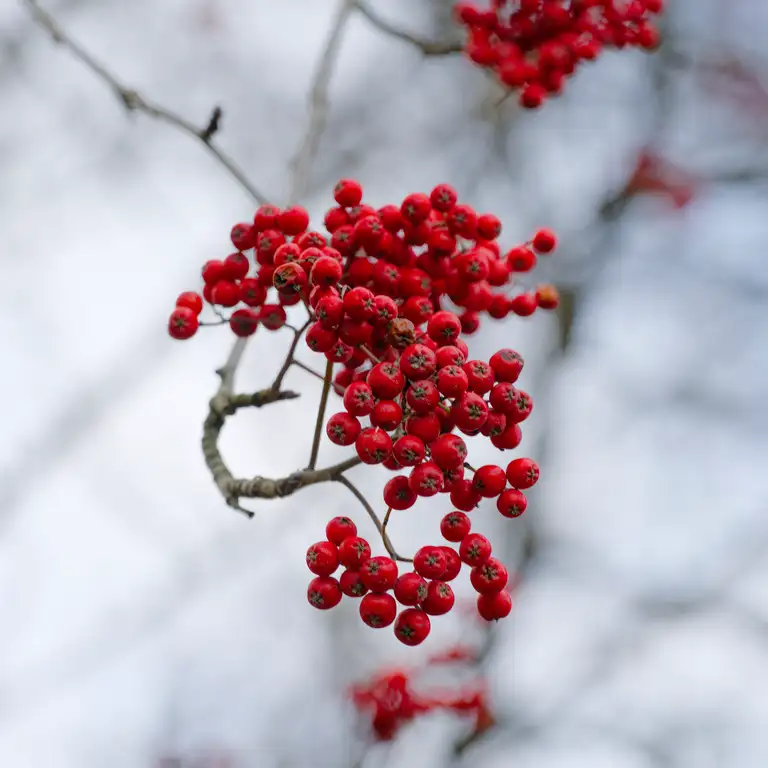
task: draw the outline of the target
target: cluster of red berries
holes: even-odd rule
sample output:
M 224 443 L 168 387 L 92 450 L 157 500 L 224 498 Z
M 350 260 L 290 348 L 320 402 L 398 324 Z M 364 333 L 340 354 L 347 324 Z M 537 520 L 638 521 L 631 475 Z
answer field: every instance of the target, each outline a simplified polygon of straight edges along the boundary
M 573 74 L 580 62 L 595 60 L 605 47 L 621 48 L 633 46 L 653 51 L 659 44 L 659 33 L 649 19 L 663 10 L 663 0 L 493 0 L 491 9 L 483 8 L 472 2 L 458 3 L 455 7 L 456 18 L 468 28 L 469 35 L 465 48 L 466 55 L 476 64 L 492 70 L 503 85 L 513 90 L 518 90 L 521 106 L 531 109 L 541 106 L 547 97 L 561 93 L 567 77 Z
M 397 318 L 420 326 L 447 300 L 460 309 L 461 332 L 469 335 L 478 329 L 482 313 L 501 320 L 511 313 L 528 317 L 538 308 L 553 309 L 559 301 L 557 291 L 550 284 L 509 295 L 513 272 L 528 273 L 536 267 L 537 253 L 548 253 L 555 248 L 555 236 L 548 230 L 540 230 L 530 242 L 502 253 L 497 240 L 501 232 L 501 221 L 491 213 L 479 214 L 470 206 L 458 203 L 455 190 L 442 183 L 428 195 L 416 193 L 407 196 L 400 206 L 387 205 L 378 209 L 362 204 L 363 189 L 355 180 L 341 180 L 333 190 L 337 205 L 326 212 L 325 226 L 330 236 L 309 229 L 309 215 L 299 205 L 282 210 L 270 205 L 260 206 L 252 223 L 238 223 L 231 230 L 231 240 L 237 250 L 222 260 L 210 260 L 202 267 L 203 291 L 181 293 L 169 321 L 169 334 L 176 339 L 188 339 L 196 333 L 204 303 L 208 303 L 237 336 L 250 336 L 260 326 L 276 331 L 286 323 L 285 307 L 303 302 L 311 307 L 318 320 L 307 336 L 311 346 L 336 362 L 359 365 L 367 354 L 359 348 L 365 344 L 374 355 L 389 346 L 387 322 Z M 229 318 L 223 318 L 219 308 L 234 309 Z
M 346 517 L 335 517 L 326 526 L 326 539 L 309 547 L 306 557 L 307 566 L 315 576 L 308 586 L 307 596 L 310 604 L 323 611 L 338 606 L 343 597 L 360 598 L 359 613 L 364 623 L 373 628 L 383 628 L 393 624 L 396 637 L 405 645 L 414 646 L 423 642 L 431 630 L 430 616 L 445 615 L 455 606 L 455 595 L 448 582 L 456 578 L 465 564 L 471 567 L 470 581 L 478 594 L 477 606 L 480 616 L 489 621 L 503 618 L 509 614 L 513 602 L 506 588 L 509 578 L 507 570 L 501 562 L 491 556 L 491 544 L 485 536 L 471 533 L 469 517 L 465 513 L 458 511 L 445 516 L 441 524 L 441 530 L 446 541 L 459 543 L 458 552 L 450 546 L 424 546 L 417 551 L 413 561 L 413 570 L 400 574 L 396 560 L 387 556 L 373 556 L 368 541 L 358 536 L 355 523 Z M 337 579 L 333 575 L 340 567 L 345 568 Z M 404 607 L 398 614 L 398 604 Z
M 418 691 L 414 684 L 414 673 L 401 670 L 393 670 L 376 674 L 370 681 L 352 686 L 350 693 L 352 701 L 358 710 L 370 715 L 373 734 L 378 741 L 390 741 L 396 736 L 400 728 L 419 716 L 438 711 L 446 711 L 473 718 L 473 734 L 481 733 L 493 725 L 494 721 L 488 702 L 486 687 L 482 682 L 454 691 L 446 690 L 430 696 Z M 450 652 L 433 657 L 427 661 L 425 667 L 431 667 L 439 663 L 473 661 L 473 655 L 469 655 L 462 649 L 457 649 L 457 653 Z

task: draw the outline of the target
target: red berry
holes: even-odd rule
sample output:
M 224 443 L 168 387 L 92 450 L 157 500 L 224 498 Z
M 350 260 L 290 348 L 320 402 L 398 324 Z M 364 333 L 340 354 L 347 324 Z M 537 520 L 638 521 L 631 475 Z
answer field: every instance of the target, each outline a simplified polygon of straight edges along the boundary
M 413 568 L 418 574 L 427 579 L 439 579 L 445 570 L 446 566 L 446 559 L 445 554 L 440 547 L 430 546 L 426 546 L 419 549 L 414 556 Z
M 466 392 L 454 401 L 451 410 L 451 414 L 457 427 L 462 431 L 466 433 L 474 433 L 480 430 L 487 419 L 488 413 L 488 408 L 484 400 L 478 394 L 471 392 Z
M 397 614 L 397 605 L 395 600 L 390 594 L 377 593 L 373 594 L 369 593 L 362 598 L 359 608 L 360 615 L 364 623 L 373 628 L 382 628 L 388 626 L 393 623 Z
M 406 401 L 413 413 L 420 414 L 430 413 L 438 405 L 440 398 L 439 392 L 435 384 L 431 380 L 415 381 L 409 388 L 406 397 Z
M 267 297 L 268 290 L 259 280 L 252 278 L 246 278 L 241 281 L 239 288 L 239 300 L 251 307 L 257 307 L 263 304 Z
M 341 412 L 331 416 L 326 423 L 326 433 L 331 442 L 337 445 L 347 446 L 354 443 L 359 435 L 361 430 L 361 424 L 357 418 L 346 412 Z
M 359 571 L 349 570 L 345 570 L 341 575 L 339 579 L 340 587 L 343 594 L 352 597 L 361 597 L 369 591 L 362 581 Z
M 438 349 L 436 353 L 437 364 L 439 369 L 451 366 L 459 367 L 463 365 L 466 360 L 466 355 L 456 346 L 445 346 Z
M 200 314 L 203 308 L 203 300 L 199 293 L 188 291 L 179 295 L 176 302 L 176 307 L 185 307 L 193 311 L 196 315 Z
M 526 489 L 535 485 L 539 478 L 539 467 L 532 459 L 526 458 L 518 458 L 510 462 L 507 467 L 506 476 L 509 482 L 514 488 L 521 489 Z
M 389 435 L 382 429 L 375 427 L 369 427 L 361 431 L 355 443 L 357 454 L 364 463 L 369 464 L 377 464 L 383 462 L 392 453 L 392 441 Z
M 287 262 L 277 267 L 273 274 L 273 284 L 279 293 L 284 294 L 290 294 L 299 293 L 307 284 L 307 276 L 300 264 L 293 262 Z
M 428 497 L 435 495 L 444 489 L 444 477 L 442 471 L 438 465 L 433 462 L 425 462 L 415 467 L 411 472 L 409 476 L 409 485 L 412 491 L 419 496 Z
M 465 442 L 459 436 L 451 434 L 440 435 L 431 445 L 430 450 L 433 460 L 442 470 L 456 469 L 462 466 L 467 456 L 467 448 Z
M 265 304 L 260 308 L 259 317 L 260 323 L 266 328 L 271 331 L 277 331 L 285 325 L 287 318 L 285 310 L 282 306 L 271 304 Z
M 368 374 L 367 381 L 373 392 L 376 397 L 382 399 L 394 399 L 401 393 L 405 385 L 405 377 L 396 364 L 388 362 L 383 362 L 374 366 Z
M 325 328 L 317 321 L 310 326 L 305 335 L 305 343 L 313 352 L 324 353 L 328 352 L 334 348 L 338 341 L 338 337 L 336 332 Z
M 555 233 L 548 229 L 540 229 L 535 234 L 532 243 L 535 250 L 539 253 L 543 254 L 552 252 L 556 248 L 557 241 Z
M 487 621 L 494 621 L 507 617 L 511 611 L 512 605 L 512 601 L 511 597 L 507 591 L 504 590 L 490 594 L 482 594 L 478 596 L 477 603 L 477 609 L 480 616 Z
M 359 321 L 363 321 L 371 319 L 375 316 L 376 312 L 373 293 L 367 288 L 363 287 L 355 287 L 345 293 L 343 300 L 343 304 L 346 315 L 353 320 Z
M 374 399 L 372 391 L 369 385 L 364 382 L 352 382 L 346 389 L 343 399 L 344 406 L 347 411 L 354 416 L 361 417 L 370 415 L 374 409 Z
M 268 229 L 275 229 L 277 226 L 277 218 L 280 212 L 279 208 L 269 204 L 260 206 L 257 210 L 254 219 L 254 227 L 259 233 Z
M 225 264 L 226 278 L 235 281 L 245 278 L 250 270 L 250 262 L 247 256 L 243 253 L 238 251 L 226 257 L 224 264 Z
M 306 210 L 300 206 L 294 206 L 284 210 L 277 215 L 277 226 L 285 235 L 297 235 L 304 232 L 309 225 L 309 216 Z
M 504 470 L 500 467 L 496 465 L 487 465 L 479 467 L 473 476 L 473 487 L 480 495 L 486 498 L 493 498 L 498 496 L 505 488 L 507 479 Z
M 538 286 L 537 285 L 536 294 L 537 303 L 540 308 L 547 310 L 552 310 L 558 308 L 560 301 L 560 296 L 558 291 L 553 285 L 547 284 L 543 284 Z
M 448 584 L 443 581 L 430 581 L 428 585 L 427 598 L 420 605 L 423 611 L 429 615 L 443 615 L 449 612 L 455 603 L 455 597 L 452 588 Z
M 441 346 L 452 345 L 461 333 L 461 324 L 458 317 L 454 313 L 446 311 L 442 311 L 434 313 L 429 320 L 427 327 L 427 332 L 430 337 Z
M 514 297 L 510 302 L 510 307 L 513 312 L 519 316 L 524 317 L 530 316 L 535 310 L 537 306 L 537 299 L 535 294 L 529 293 L 523 293 Z
M 506 260 L 509 267 L 512 271 L 523 273 L 531 271 L 536 265 L 537 260 L 535 253 L 525 246 L 517 246 L 508 251 L 506 255 Z
M 318 576 L 311 581 L 308 586 L 307 595 L 309 603 L 320 610 L 328 610 L 338 605 L 342 598 L 342 593 L 339 582 L 335 578 Z
M 496 381 L 513 383 L 517 381 L 523 369 L 524 362 L 522 356 L 514 350 L 508 349 L 501 349 L 492 355 L 489 361 L 490 365 L 494 372 Z
M 492 367 L 488 364 L 481 361 L 473 360 L 465 363 L 463 369 L 467 376 L 468 384 L 470 389 L 477 394 L 481 395 L 491 390 L 494 383 L 494 373 Z
M 231 241 L 238 250 L 248 250 L 254 246 L 256 233 L 255 229 L 249 223 L 239 223 L 232 228 L 230 233 Z
M 520 516 L 525 512 L 527 505 L 527 498 L 520 490 L 513 488 L 504 491 L 497 500 L 497 510 L 504 516 L 510 518 L 515 518 Z
M 461 560 L 458 554 L 453 548 L 444 545 L 440 547 L 446 557 L 446 568 L 441 577 L 441 581 L 448 582 L 454 580 L 460 573 L 462 566 Z
M 231 329 L 237 337 L 247 337 L 252 335 L 257 330 L 259 322 L 259 314 L 256 310 L 249 308 L 244 308 L 235 311 L 230 318 L 229 323 Z
M 414 606 L 426 599 L 428 586 L 426 580 L 416 572 L 408 572 L 399 576 L 394 587 L 394 596 L 403 606 Z
M 338 547 L 339 560 L 342 566 L 350 570 L 359 570 L 366 561 L 370 558 L 371 554 L 370 546 L 366 540 L 357 536 L 352 536 L 344 539 Z
M 461 541 L 459 549 L 459 556 L 464 563 L 473 567 L 481 565 L 489 559 L 491 555 L 492 549 L 490 542 L 485 536 L 475 533 L 470 533 Z
M 450 500 L 452 504 L 460 510 L 467 512 L 472 511 L 478 504 L 482 497 L 474 488 L 471 480 L 467 479 L 462 479 L 455 482 L 450 491 Z
M 508 579 L 508 572 L 505 566 L 495 558 L 491 557 L 481 565 L 474 567 L 470 574 L 470 580 L 474 589 L 481 594 L 490 594 L 501 591 L 507 585 Z
M 398 567 L 396 562 L 392 558 L 384 556 L 376 556 L 368 559 L 360 568 L 360 575 L 363 582 L 368 589 L 374 592 L 384 592 L 393 589 L 398 576 Z
M 400 369 L 411 381 L 423 380 L 432 375 L 436 369 L 436 355 L 430 348 L 423 344 L 411 344 L 402 351 L 399 361 Z
M 323 541 L 310 546 L 306 554 L 306 562 L 309 569 L 318 576 L 330 576 L 337 568 L 339 564 L 339 553 L 337 547 L 332 543 L 328 541 Z
M 446 184 L 439 184 L 434 188 L 430 194 L 430 202 L 433 209 L 442 212 L 448 212 L 454 207 L 457 201 L 457 193 L 452 187 Z
M 427 614 L 422 610 L 415 608 L 405 608 L 397 617 L 394 627 L 394 631 L 397 638 L 406 645 L 411 646 L 416 646 L 423 642 L 429 634 L 431 627 L 431 623 Z
M 400 424 L 403 418 L 403 411 L 400 405 L 393 400 L 380 400 L 375 406 L 370 416 L 372 426 L 379 427 L 387 431 L 391 431 L 397 428 Z
M 404 199 L 400 209 L 403 218 L 412 224 L 419 224 L 427 219 L 432 209 L 432 205 L 429 197 L 421 193 L 413 193 Z
M 322 256 L 314 262 L 310 272 L 310 280 L 313 286 L 334 286 L 341 280 L 342 274 L 342 265 L 331 257 L 326 256 Z
M 460 511 L 454 511 L 444 516 L 440 525 L 441 534 L 448 542 L 458 543 L 468 535 L 471 529 L 471 521 L 468 515 Z
M 522 439 L 522 432 L 518 424 L 512 423 L 507 425 L 500 434 L 491 436 L 491 441 L 494 446 L 500 450 L 508 450 L 516 448 L 520 443 Z
M 393 454 L 400 465 L 405 467 L 418 465 L 424 460 L 426 453 L 426 449 L 424 443 L 419 437 L 412 435 L 404 435 L 395 442 L 393 448 Z
M 339 205 L 345 207 L 354 207 L 361 203 L 363 192 L 362 186 L 356 181 L 351 179 L 342 179 L 334 186 L 334 198 Z
M 419 416 L 419 415 L 412 416 L 406 420 L 405 427 L 407 433 L 420 438 L 426 444 L 430 444 L 439 436 L 441 428 L 441 422 L 437 415 L 433 412 Z
M 177 306 L 171 314 L 168 323 L 168 332 L 171 337 L 178 340 L 185 340 L 192 337 L 196 332 L 199 326 L 199 320 L 196 312 L 185 306 Z
M 395 510 L 403 510 L 412 507 L 417 500 L 417 496 L 410 487 L 408 476 L 399 475 L 390 479 L 386 484 L 383 491 L 383 498 L 385 504 Z
M 239 301 L 239 286 L 234 282 L 226 280 L 221 280 L 213 285 L 211 292 L 212 303 L 226 307 L 234 307 Z
M 327 540 L 337 546 L 347 538 L 356 536 L 357 532 L 357 528 L 354 522 L 346 516 L 337 516 L 330 520 L 326 527 L 326 536 Z

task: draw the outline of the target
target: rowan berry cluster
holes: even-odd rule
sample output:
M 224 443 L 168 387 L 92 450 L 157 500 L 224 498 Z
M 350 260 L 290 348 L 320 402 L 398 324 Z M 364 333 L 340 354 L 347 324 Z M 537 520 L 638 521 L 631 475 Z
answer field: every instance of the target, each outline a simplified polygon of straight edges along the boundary
M 530 110 L 541 106 L 548 97 L 561 93 L 567 78 L 573 74 L 581 62 L 595 60 L 604 48 L 635 46 L 651 51 L 659 45 L 659 35 L 650 18 L 662 11 L 664 0 L 493 0 L 491 8 L 482 7 L 473 2 L 460 2 L 454 7 L 458 21 L 467 27 L 469 34 L 464 52 L 474 63 L 493 71 L 501 84 L 519 93 L 520 104 Z
M 386 671 L 375 675 L 367 682 L 354 685 L 350 691 L 351 700 L 357 709 L 370 717 L 373 734 L 378 741 L 391 741 L 401 728 L 419 716 L 438 711 L 447 711 L 473 719 L 473 734 L 482 733 L 495 723 L 488 702 L 486 687 L 482 681 L 454 690 L 446 690 L 430 695 L 422 692 L 417 688 L 416 679 L 418 673 L 439 664 L 455 662 L 473 662 L 475 655 L 468 649 L 458 648 L 428 659 L 423 669 Z
M 343 398 L 344 410 L 329 417 L 324 428 L 331 443 L 354 447 L 363 464 L 381 464 L 396 475 L 387 482 L 382 496 L 388 512 L 412 508 L 418 498 L 447 494 L 454 509 L 442 520 L 441 536 L 459 550 L 446 545 L 421 547 L 413 559 L 413 571 L 401 575 L 386 535 L 382 532 L 390 557 L 372 556 L 371 549 L 348 518 L 337 518 L 327 525 L 327 540 L 308 549 L 307 564 L 315 576 L 308 589 L 309 602 L 322 610 L 336 606 L 344 595 L 361 598 L 360 616 L 371 628 L 393 625 L 396 636 L 405 644 L 418 645 L 430 633 L 430 617 L 447 613 L 455 604 L 449 583 L 468 564 L 480 615 L 488 621 L 506 617 L 511 608 L 506 567 L 493 556 L 490 541 L 472 529 L 468 513 L 483 499 L 495 499 L 500 514 L 511 518 L 523 514 L 527 503 L 524 491 L 536 483 L 540 471 L 533 460 L 518 457 L 504 468 L 494 464 L 471 468 L 464 436 L 484 435 L 498 450 L 516 449 L 522 438 L 520 426 L 534 408 L 530 395 L 515 386 L 523 368 L 523 358 L 512 349 L 499 349 L 488 361 L 472 360 L 463 337 L 477 331 L 483 314 L 499 320 L 511 313 L 523 316 L 558 306 L 558 294 L 550 285 L 508 296 L 513 274 L 532 271 L 539 255 L 553 252 L 557 240 L 550 230 L 539 230 L 530 241 L 502 253 L 498 240 L 502 227 L 498 217 L 459 203 L 455 191 L 443 183 L 427 194 L 411 193 L 399 204 L 376 209 L 362 203 L 363 189 L 355 180 L 341 180 L 334 189 L 336 204 L 324 216 L 330 238 L 309 228 L 309 215 L 298 205 L 283 211 L 268 205 L 258 209 L 253 224 L 236 224 L 230 236 L 238 252 L 203 265 L 203 295 L 191 292 L 180 295 L 168 327 L 174 338 L 188 338 L 195 333 L 204 301 L 217 308 L 246 304 L 224 319 L 238 337 L 252 334 L 260 324 L 273 331 L 286 323 L 285 307 L 302 301 L 310 315 L 305 340 L 310 349 L 326 358 L 325 384 L 330 385 L 335 364 L 334 390 Z M 338 580 L 332 576 L 340 565 L 345 569 Z

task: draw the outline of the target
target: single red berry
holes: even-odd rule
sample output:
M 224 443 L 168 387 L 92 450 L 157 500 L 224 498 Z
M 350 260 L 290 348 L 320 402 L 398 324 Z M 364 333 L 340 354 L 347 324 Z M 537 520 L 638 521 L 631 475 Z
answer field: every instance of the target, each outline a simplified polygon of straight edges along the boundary
M 522 91 L 518 102 L 526 109 L 535 109 L 541 106 L 546 97 L 546 91 L 542 86 L 537 83 L 529 83 Z
M 486 213 L 479 216 L 477 220 L 477 232 L 480 237 L 487 240 L 494 240 L 500 236 L 502 229 L 501 221 L 494 214 Z
M 353 347 L 340 340 L 338 340 L 331 349 L 325 352 L 326 358 L 332 362 L 337 363 L 346 363 L 353 357 L 355 350 Z
M 412 507 L 417 500 L 417 496 L 410 487 L 407 476 L 399 475 L 390 479 L 386 484 L 383 491 L 383 499 L 385 504 L 395 510 L 403 510 Z
M 411 344 L 403 350 L 399 359 L 400 370 L 412 381 L 422 380 L 427 378 L 435 372 L 436 368 L 436 354 L 424 344 Z
M 516 246 L 508 251 L 505 258 L 510 269 L 515 272 L 524 273 L 531 271 L 536 265 L 537 259 L 535 254 L 532 250 L 525 246 Z
M 368 590 L 363 583 L 359 571 L 349 570 L 344 570 L 339 578 L 340 587 L 343 594 L 353 598 L 357 597 L 361 597 L 366 594 Z
M 247 337 L 253 335 L 258 328 L 259 320 L 259 314 L 256 310 L 249 308 L 244 308 L 235 311 L 230 318 L 229 323 L 231 329 L 236 336 L 241 337 Z
M 375 427 L 379 427 L 389 432 L 397 428 L 400 424 L 403 418 L 403 411 L 401 406 L 393 400 L 382 400 L 377 402 L 370 416 L 371 425 Z
M 512 605 L 512 600 L 510 594 L 505 590 L 489 594 L 479 594 L 477 601 L 477 609 L 480 616 L 487 621 L 494 621 L 507 617 L 511 611 Z
M 483 361 L 472 360 L 467 362 L 463 365 L 463 369 L 467 376 L 468 384 L 470 389 L 477 394 L 482 395 L 490 391 L 494 383 L 494 373 L 492 367 Z
M 394 596 L 403 606 L 414 606 L 426 599 L 428 586 L 426 580 L 416 572 L 411 571 L 403 574 L 398 577 L 394 587 Z
M 466 359 L 466 355 L 456 346 L 446 346 L 439 348 L 436 352 L 437 365 L 439 369 L 446 367 L 462 367 Z
M 557 243 L 556 235 L 549 229 L 540 229 L 534 235 L 532 243 L 534 249 L 539 253 L 543 254 L 552 252 L 555 248 Z
M 457 315 L 452 312 L 444 311 L 439 311 L 432 315 L 427 326 L 427 332 L 430 337 L 441 346 L 445 346 L 452 345 L 459 336 L 461 332 L 461 324 Z
M 533 314 L 538 304 L 536 295 L 532 293 L 523 293 L 514 297 L 510 302 L 510 307 L 513 312 L 519 316 L 526 317 Z
M 376 309 L 374 301 L 374 295 L 368 288 L 362 287 L 355 287 L 345 293 L 343 300 L 344 309 L 347 316 L 356 321 L 363 321 L 373 319 L 376 313 Z
M 332 233 L 342 226 L 348 225 L 351 223 L 348 215 L 346 211 L 343 207 L 334 207 L 327 211 L 324 217 L 324 224 L 328 232 Z
M 341 280 L 342 274 L 342 265 L 332 258 L 327 256 L 322 256 L 314 262 L 310 272 L 310 280 L 313 286 L 334 286 Z
M 403 435 L 394 443 L 393 450 L 393 454 L 400 465 L 405 467 L 418 465 L 424 460 L 426 453 L 426 449 L 424 443 L 419 437 L 412 435 Z
M 468 239 L 472 238 L 476 235 L 477 219 L 477 214 L 471 206 L 463 204 L 456 204 L 447 217 L 448 224 L 451 231 L 455 234 Z
M 446 397 L 453 398 L 461 395 L 469 388 L 469 383 L 467 375 L 463 369 L 454 365 L 450 365 L 439 369 L 437 375 L 437 388 L 440 393 Z
M 430 446 L 430 450 L 433 461 L 443 470 L 456 469 L 462 466 L 467 456 L 467 449 L 466 444 L 463 439 L 456 435 L 450 434 L 444 434 L 437 438 Z
M 447 184 L 439 184 L 434 188 L 430 194 L 430 201 L 433 209 L 444 213 L 450 211 L 456 205 L 457 199 L 457 194 L 455 189 Z
M 333 349 L 339 339 L 336 332 L 325 328 L 317 321 L 310 326 L 305 335 L 305 343 L 312 351 L 320 353 L 325 353 Z
M 239 288 L 239 300 L 251 307 L 257 307 L 262 305 L 267 297 L 267 289 L 259 280 L 252 278 L 246 278 L 241 281 Z
M 435 495 L 443 490 L 444 486 L 444 479 L 442 471 L 436 463 L 432 462 L 425 462 L 413 468 L 409 476 L 409 485 L 413 492 L 422 497 L 429 497 Z
M 361 431 L 355 443 L 357 454 L 364 463 L 369 464 L 377 464 L 383 462 L 392 452 L 392 441 L 389 435 L 382 429 L 375 427 L 368 427 Z
M 200 314 L 203 308 L 203 299 L 197 292 L 188 291 L 179 295 L 176 302 L 176 307 L 185 307 L 193 311 L 196 315 Z
M 185 340 L 191 338 L 197 331 L 199 324 L 197 313 L 188 307 L 184 306 L 177 306 L 171 314 L 168 323 L 168 332 L 171 337 L 178 340 Z
M 480 495 L 486 498 L 493 498 L 498 496 L 504 489 L 506 485 L 506 475 L 503 469 L 496 465 L 487 465 L 479 467 L 473 476 L 473 487 Z
M 452 504 L 460 510 L 467 512 L 472 511 L 479 503 L 482 497 L 475 489 L 470 479 L 463 478 L 455 482 L 450 491 L 450 500 Z
M 353 382 L 347 387 L 343 397 L 344 406 L 347 411 L 354 416 L 361 417 L 370 415 L 374 409 L 374 399 L 372 391 L 369 385 L 364 382 Z
M 405 220 L 412 224 L 419 224 L 427 219 L 432 209 L 432 205 L 429 197 L 421 193 L 414 193 L 409 195 L 404 199 L 400 209 L 402 215 Z
M 208 285 L 214 285 L 219 281 L 227 278 L 227 268 L 223 261 L 219 260 L 208 260 L 203 266 L 201 273 L 203 281 Z
M 231 230 L 230 236 L 233 244 L 239 250 L 247 250 L 255 246 L 256 231 L 249 223 L 237 223 Z
M 486 421 L 480 431 L 485 437 L 492 437 L 500 435 L 504 432 L 507 426 L 507 419 L 505 414 L 492 410 L 490 410 Z
M 337 295 L 326 295 L 318 301 L 315 307 L 315 314 L 320 325 L 327 330 L 337 330 L 340 326 L 344 316 L 343 303 L 342 299 Z
M 440 525 L 441 534 L 448 542 L 458 543 L 468 535 L 471 529 L 471 521 L 468 515 L 460 511 L 454 511 L 444 516 Z
M 391 595 L 384 593 L 369 593 L 362 598 L 359 608 L 360 616 L 364 623 L 373 628 L 382 628 L 388 626 L 393 623 L 397 614 L 397 605 L 395 600 Z
M 392 558 L 384 556 L 370 557 L 361 567 L 360 572 L 361 578 L 368 589 L 374 592 L 385 592 L 394 588 L 398 575 L 398 567 L 396 562 Z
M 307 211 L 302 207 L 297 205 L 283 210 L 277 215 L 277 226 L 284 234 L 293 236 L 304 232 L 309 227 L 309 216 Z
M 318 576 L 311 581 L 308 586 L 307 595 L 309 603 L 320 610 L 328 610 L 338 605 L 342 598 L 342 592 L 339 583 L 335 578 L 329 577 Z
M 439 547 L 431 546 L 424 546 L 419 549 L 414 556 L 413 568 L 418 574 L 427 579 L 439 579 L 445 570 L 446 566 L 446 559 L 445 554 Z
M 273 274 L 273 284 L 279 293 L 284 294 L 290 294 L 299 293 L 307 284 L 307 276 L 300 264 L 293 262 L 289 262 L 281 265 L 276 268 Z
M 354 207 L 361 203 L 363 192 L 362 186 L 356 181 L 351 179 L 342 179 L 334 186 L 334 198 L 339 205 L 345 207 Z
M 224 261 L 225 267 L 226 279 L 237 281 L 245 278 L 250 270 L 250 262 L 247 256 L 243 253 L 239 251 L 227 256 Z
M 515 518 L 520 516 L 525 512 L 527 505 L 527 499 L 521 491 L 515 488 L 504 490 L 497 500 L 497 510 L 504 516 L 510 518 Z
M 339 564 L 339 553 L 337 547 L 332 543 L 328 541 L 322 541 L 310 546 L 306 554 L 306 562 L 309 569 L 318 576 L 330 576 L 337 568 Z
M 345 446 L 352 445 L 356 441 L 361 429 L 361 424 L 357 418 L 346 412 L 340 412 L 331 416 L 326 423 L 326 433 L 331 442 L 337 445 Z
M 429 615 L 443 615 L 449 612 L 455 603 L 455 597 L 453 591 L 449 585 L 443 581 L 430 581 L 428 584 L 428 589 L 427 598 L 420 605 L 421 609 Z
M 344 539 L 338 547 L 339 560 L 342 566 L 350 570 L 359 570 L 366 561 L 370 558 L 371 554 L 370 546 L 366 540 L 357 536 L 352 536 Z
M 537 304 L 541 308 L 547 310 L 552 310 L 557 308 L 560 303 L 560 296 L 555 286 L 548 284 L 544 284 L 537 286 L 536 293 Z
M 456 425 L 460 430 L 468 434 L 473 434 L 480 430 L 487 419 L 488 413 L 488 407 L 483 398 L 473 392 L 467 392 L 455 399 L 451 408 L 451 414 Z
M 469 533 L 461 542 L 459 548 L 459 556 L 464 563 L 473 567 L 481 565 L 491 557 L 492 548 L 488 539 L 483 535 L 476 533 Z
M 513 383 L 517 381 L 523 369 L 524 363 L 522 356 L 514 350 L 508 349 L 501 349 L 492 355 L 489 361 L 490 365 L 494 372 L 496 381 Z
M 462 566 L 461 560 L 458 554 L 453 548 L 444 545 L 440 547 L 446 558 L 446 568 L 441 577 L 441 581 L 448 582 L 454 580 L 460 573 Z
M 266 204 L 259 207 L 256 212 L 254 219 L 254 227 L 259 233 L 268 229 L 275 229 L 277 226 L 277 218 L 281 210 L 273 205 Z
M 394 628 L 395 636 L 404 644 L 410 646 L 416 646 L 423 642 L 429 634 L 431 627 L 431 623 L 427 614 L 422 610 L 415 608 L 405 608 L 397 617 Z
M 507 467 L 506 474 L 508 481 L 514 488 L 521 489 L 527 489 L 535 485 L 539 478 L 539 467 L 531 458 L 519 458 L 511 461 Z
M 226 307 L 234 307 L 239 301 L 239 286 L 234 282 L 226 280 L 221 280 L 212 287 L 211 293 L 212 303 Z
M 406 401 L 413 413 L 422 414 L 431 412 L 438 405 L 440 398 L 439 392 L 435 384 L 431 380 L 415 381 L 408 389 L 406 396 Z
M 406 420 L 405 427 L 407 433 L 419 438 L 426 444 L 430 444 L 440 435 L 441 427 L 441 423 L 439 418 L 434 412 L 428 414 L 412 416 Z
M 405 385 L 405 377 L 396 364 L 389 362 L 383 362 L 373 366 L 367 377 L 367 381 L 373 392 L 376 397 L 382 399 L 394 399 L 401 393 Z
M 357 528 L 354 522 L 346 516 L 337 516 L 330 520 L 326 527 L 326 538 L 336 546 L 340 545 L 343 540 L 347 538 L 356 536 L 357 532 Z
M 474 567 L 470 574 L 470 580 L 473 587 L 479 594 L 491 594 L 500 591 L 506 587 L 509 578 L 507 569 L 500 561 L 495 558 L 491 557 L 481 565 Z
M 267 330 L 274 331 L 278 330 L 285 325 L 287 318 L 285 310 L 282 306 L 271 304 L 265 304 L 260 308 L 259 315 L 259 321 Z
M 516 448 L 520 443 L 522 439 L 522 432 L 518 424 L 512 423 L 507 425 L 500 434 L 491 436 L 491 442 L 498 450 L 508 450 Z

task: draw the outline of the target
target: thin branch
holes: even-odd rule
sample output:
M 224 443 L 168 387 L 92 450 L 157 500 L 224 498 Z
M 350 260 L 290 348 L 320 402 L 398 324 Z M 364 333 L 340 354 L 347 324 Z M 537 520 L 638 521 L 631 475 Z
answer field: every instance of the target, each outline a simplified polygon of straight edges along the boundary
M 461 53 L 464 47 L 460 41 L 437 41 L 427 40 L 395 27 L 369 8 L 363 0 L 356 0 L 355 5 L 358 11 L 375 27 L 384 34 L 396 38 L 417 48 L 426 56 L 443 56 Z
M 317 461 L 326 408 L 332 380 L 333 376 L 333 361 L 328 359 L 326 366 L 320 402 L 318 409 L 308 469 L 314 469 Z
M 292 365 L 299 368 L 303 370 L 317 379 L 324 382 L 324 376 L 312 368 L 301 361 L 294 358 Z
M 324 50 L 319 61 L 310 91 L 308 126 L 301 145 L 292 162 L 292 175 L 289 193 L 289 204 L 293 204 L 306 193 L 309 182 L 310 169 L 318 150 L 321 137 L 326 125 L 329 102 L 328 92 L 331 79 L 341 45 L 343 31 L 355 6 L 355 0 L 342 0 L 340 5 Z
M 274 391 L 279 391 L 283 381 L 289 369 L 295 362 L 294 357 L 300 340 L 303 334 L 309 326 L 312 321 L 308 319 L 303 326 L 297 329 L 292 327 L 290 328 L 294 333 L 294 337 L 282 366 L 270 388 Z
M 384 545 L 391 558 L 398 561 L 412 563 L 412 559 L 403 557 L 397 553 L 388 535 L 384 526 L 378 517 L 370 504 L 360 490 L 340 472 L 332 479 L 342 484 L 349 489 L 362 505 L 375 525 L 382 539 Z
M 213 143 L 212 138 L 218 129 L 221 116 L 221 108 L 215 107 L 207 123 L 202 127 L 197 126 L 178 114 L 146 99 L 136 91 L 124 85 L 83 47 L 65 33 L 53 17 L 38 4 L 37 0 L 23 0 L 36 24 L 46 31 L 53 41 L 61 45 L 90 70 L 95 75 L 111 88 L 117 98 L 129 112 L 140 112 L 150 117 L 170 125 L 198 140 L 258 204 L 266 204 L 266 198 L 250 181 L 234 160 Z

